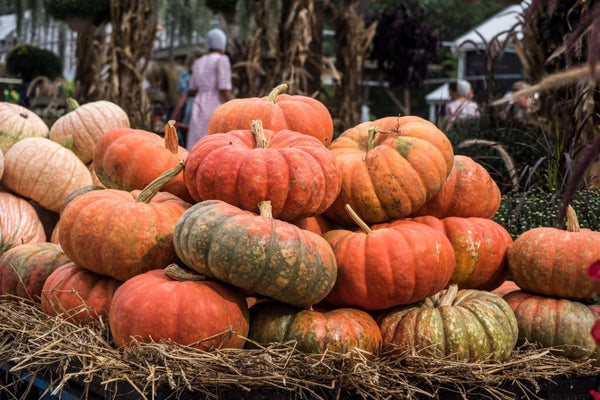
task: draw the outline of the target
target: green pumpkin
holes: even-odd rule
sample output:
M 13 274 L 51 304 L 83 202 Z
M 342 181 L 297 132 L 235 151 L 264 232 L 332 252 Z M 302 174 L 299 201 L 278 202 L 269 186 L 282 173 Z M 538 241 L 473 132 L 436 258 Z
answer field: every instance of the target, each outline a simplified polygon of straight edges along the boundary
M 199 273 L 250 291 L 279 300 L 284 303 L 297 306 L 306 306 L 318 303 L 327 295 L 334 285 L 337 271 L 337 265 L 333 251 L 325 239 L 314 233 L 301 229 L 294 225 L 273 218 L 269 215 L 268 202 L 261 203 L 261 215 L 242 210 L 234 206 L 219 200 L 208 200 L 196 204 L 182 214 L 175 227 L 173 238 L 175 250 L 181 261 Z
M 375 356 L 379 355 L 381 344 L 381 332 L 375 320 L 365 311 L 349 308 L 341 308 L 323 312 L 311 309 L 301 309 L 278 303 L 272 303 L 265 302 L 256 305 L 250 309 L 250 323 L 249 339 L 262 344 L 281 343 L 294 340 L 299 351 L 307 353 L 322 353 L 329 351 L 343 354 L 356 348 Z
M 385 311 L 378 318 L 383 340 L 384 350 L 402 350 L 414 349 L 433 357 L 451 357 L 458 360 L 478 360 L 490 357 L 502 361 L 509 358 L 518 338 L 517 320 L 508 303 L 499 296 L 490 292 L 475 290 L 458 290 L 456 285 L 451 285 L 448 290 L 444 290 L 426 300 L 412 305 L 399 307 Z

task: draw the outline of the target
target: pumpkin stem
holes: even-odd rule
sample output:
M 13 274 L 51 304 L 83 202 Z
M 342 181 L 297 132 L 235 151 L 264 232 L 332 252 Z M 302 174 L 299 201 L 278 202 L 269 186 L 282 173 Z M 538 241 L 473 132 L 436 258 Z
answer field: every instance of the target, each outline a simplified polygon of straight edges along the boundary
M 431 308 L 435 308 L 435 304 L 434 300 L 430 297 L 428 297 L 424 299 L 423 303 L 425 307 Z
M 271 91 L 267 97 L 267 101 L 274 103 L 275 103 L 276 97 L 284 91 L 287 90 L 288 86 L 287 84 L 280 84 Z
M 251 128 L 253 135 L 254 135 L 256 144 L 256 148 L 267 148 L 267 142 L 263 127 L 262 122 L 261 120 L 255 120 L 251 121 Z
M 441 297 L 438 302 L 438 306 L 451 305 L 453 304 L 454 300 L 455 299 L 458 292 L 458 286 L 454 284 L 453 284 L 448 287 L 448 288 L 445 293 Z
M 367 152 L 371 150 L 375 147 L 375 144 L 378 139 L 380 135 L 381 131 L 378 127 L 374 126 L 373 127 L 369 127 L 368 131 L 367 140 Z
M 26 119 L 28 118 L 28 114 L 24 112 L 22 112 L 18 114 L 20 115 L 18 116 L 22 116 L 21 117 Z
M 258 205 L 260 213 L 260 216 L 263 217 L 272 219 L 273 218 L 271 201 L 267 200 L 263 201 L 260 201 Z
M 165 148 L 173 154 L 178 154 L 179 147 L 178 143 L 177 132 L 175 127 L 176 121 L 174 120 L 169 120 L 165 127 L 165 134 L 164 138 Z
M 361 219 L 351 207 L 349 204 L 346 204 L 345 207 L 348 212 L 353 220 L 354 220 L 359 227 L 368 234 L 372 231 L 370 227 Z
M 73 111 L 79 107 L 80 106 L 78 102 L 74 99 L 70 97 L 66 99 L 66 101 L 69 111 Z
M 202 281 L 207 280 L 207 277 L 198 273 L 197 272 L 181 268 L 181 267 L 174 263 L 173 263 L 164 268 L 165 274 L 170 278 L 177 281 Z
M 165 184 L 179 174 L 182 170 L 184 166 L 184 160 L 179 160 L 175 167 L 171 169 L 166 171 L 160 175 L 143 189 L 137 198 L 137 202 L 149 203 L 162 187 Z
M 577 215 L 575 211 L 570 204 L 567 208 L 567 213 L 566 211 L 567 219 L 567 231 L 570 232 L 579 232 L 580 230 L 580 226 L 579 224 Z

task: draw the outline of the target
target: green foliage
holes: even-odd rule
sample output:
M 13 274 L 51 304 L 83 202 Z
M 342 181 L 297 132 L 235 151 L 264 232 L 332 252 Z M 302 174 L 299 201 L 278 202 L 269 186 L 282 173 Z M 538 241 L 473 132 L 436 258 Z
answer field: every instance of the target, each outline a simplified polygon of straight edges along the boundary
M 537 190 L 526 193 L 520 193 L 512 192 L 504 195 L 499 210 L 493 220 L 505 227 L 514 239 L 527 230 L 539 227 L 556 227 L 556 221 L 562 199 L 555 194 Z M 593 190 L 582 190 L 577 192 L 571 204 L 578 217 L 581 228 L 585 228 L 600 232 L 600 216 L 597 212 L 600 208 L 600 192 Z
M 52 80 L 62 75 L 62 63 L 59 57 L 50 51 L 29 45 L 17 45 L 11 49 L 7 56 L 6 62 L 7 72 L 12 76 L 19 77 L 25 82 L 29 82 L 37 76 L 44 76 Z
M 91 18 L 94 24 L 97 25 L 110 20 L 110 0 L 45 0 L 46 9 L 55 19 L 63 20 L 74 17 L 87 18 Z
M 504 118 L 499 115 L 485 113 L 479 118 L 459 120 L 447 130 L 442 127 L 453 145 L 455 154 L 468 156 L 484 166 L 498 185 L 503 193 L 515 189 L 510 176 L 507 161 L 503 158 L 498 145 L 506 151 L 515 169 L 517 178 L 528 168 L 546 155 L 544 148 L 540 143 L 540 134 L 536 129 L 526 125 L 519 120 L 511 118 Z M 473 144 L 464 147 L 462 143 L 475 139 L 486 140 L 496 144 L 492 145 L 487 143 Z

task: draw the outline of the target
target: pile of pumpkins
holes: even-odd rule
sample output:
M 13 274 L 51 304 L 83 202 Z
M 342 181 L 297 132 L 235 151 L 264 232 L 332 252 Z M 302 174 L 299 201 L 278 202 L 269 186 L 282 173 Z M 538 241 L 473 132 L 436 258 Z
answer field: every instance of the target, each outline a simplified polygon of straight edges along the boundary
M 587 323 L 574 326 L 575 302 L 555 298 L 589 298 L 598 287 L 586 274 L 588 262 L 600 258 L 600 246 L 582 241 L 576 251 L 571 251 L 580 234 L 576 232 L 562 250 L 556 250 L 550 232 L 513 241 L 506 229 L 492 220 L 501 203 L 500 191 L 485 169 L 469 157 L 454 155 L 450 140 L 432 123 L 416 116 L 388 117 L 355 125 L 333 140 L 333 121 L 326 107 L 315 98 L 283 94 L 284 84 L 265 97 L 235 99 L 221 105 L 212 115 L 207 134 L 189 152 L 177 144 L 177 131 L 170 121 L 163 136 L 130 127 L 127 116 L 117 105 L 104 101 L 78 105 L 44 131 L 34 113 L 0 103 L 0 119 L 4 156 L 0 160 L 0 235 L 0 294 L 40 301 L 44 312 L 84 324 L 107 318 L 115 347 L 122 348 L 133 343 L 165 339 L 202 349 L 248 347 L 295 340 L 300 351 L 315 353 L 359 350 L 375 358 L 379 353 L 418 350 L 436 357 L 450 356 L 461 360 L 508 359 L 518 341 L 536 341 L 545 346 L 564 344 L 591 350 L 572 357 L 590 357 L 594 347 Z M 48 238 L 32 202 L 57 215 L 57 222 Z M 524 292 L 495 293 L 510 273 Z M 561 317 L 573 334 L 558 344 L 554 328 Z M 564 268 L 546 272 L 551 257 L 563 260 Z M 552 297 L 543 304 L 534 293 Z M 559 236 L 564 231 L 544 227 Z M 531 333 L 532 326 L 545 333 Z

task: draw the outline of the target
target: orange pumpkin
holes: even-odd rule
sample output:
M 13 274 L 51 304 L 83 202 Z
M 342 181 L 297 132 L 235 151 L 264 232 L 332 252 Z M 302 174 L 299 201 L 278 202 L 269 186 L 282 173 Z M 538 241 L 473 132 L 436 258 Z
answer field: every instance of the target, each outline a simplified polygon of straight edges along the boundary
M 98 274 L 107 275 L 122 281 L 152 269 L 163 268 L 177 259 L 173 245 L 173 231 L 179 218 L 190 204 L 167 192 L 158 192 L 158 188 L 166 181 L 181 172 L 182 162 L 176 167 L 160 176 L 143 191 L 135 191 L 129 192 L 112 189 L 92 190 L 73 198 L 62 211 L 58 225 L 59 231 L 59 242 L 65 253 L 73 262 Z
M 5 155 L 5 170 L 2 180 L 2 184 L 12 191 L 24 197 L 32 199 L 48 210 L 58 212 L 67 196 L 75 189 L 92 184 L 90 172 L 80 159 L 74 153 L 60 145 L 46 138 L 26 138 L 16 143 Z
M 48 137 L 49 133 L 49 129 L 45 122 L 32 111 L 19 105 L 6 102 L 0 102 L 0 151 L 6 153 L 12 145 L 22 139 L 29 137 Z
M 34 207 L 26 200 L 11 193 L 0 191 L 0 254 L 17 245 L 27 243 L 46 242 L 46 236 L 43 225 Z
M 186 160 L 188 153 L 186 149 L 179 146 L 174 121 L 170 121 L 165 128 L 165 139 L 154 133 L 137 129 L 121 128 L 110 131 L 103 135 L 98 141 L 94 150 L 94 170 L 98 178 L 105 187 L 128 191 L 141 190 L 161 174 L 175 166 L 181 160 Z M 163 186 L 161 190 L 171 193 L 188 202 L 193 201 L 185 185 L 183 178 L 183 173 L 181 173 Z
M 302 229 L 304 229 L 320 235 L 328 231 L 331 227 L 329 221 L 322 215 L 318 215 L 313 217 L 309 217 L 301 220 L 292 222 L 295 225 Z
M 234 99 L 222 104 L 213 113 L 209 121 L 208 134 L 223 133 L 235 130 L 247 129 L 253 120 L 262 120 L 265 129 L 274 131 L 291 130 L 315 137 L 326 146 L 330 145 L 333 135 L 333 122 L 330 114 L 324 104 L 311 97 L 296 95 L 291 96 L 279 93 L 287 89 L 287 84 L 282 84 L 272 90 L 268 97 L 256 98 L 246 98 Z
M 433 216 L 439 218 L 452 217 L 468 217 L 493 218 L 501 204 L 501 194 L 500 190 L 485 168 L 468 156 L 454 155 L 454 167 L 442 188 L 437 194 L 411 215 L 416 216 Z
M 169 339 L 176 343 L 192 346 L 202 350 L 210 350 L 214 348 L 240 348 L 244 345 L 249 326 L 249 313 L 244 296 L 230 286 L 208 280 L 192 280 L 188 274 L 182 274 L 180 268 L 170 267 L 164 270 L 153 270 L 137 276 L 127 281 L 117 289 L 112 299 L 109 316 L 109 324 L 113 339 L 117 347 L 122 348 L 129 345 L 134 341 L 147 342 Z
M 313 137 L 288 130 L 275 131 L 263 130 L 261 121 L 253 121 L 252 130 L 238 130 L 203 137 L 189 153 L 184 171 L 184 180 L 191 195 L 198 202 L 206 200 L 221 200 L 242 209 L 257 213 L 259 201 L 271 201 L 273 217 L 281 220 L 292 221 L 320 214 L 331 205 L 340 190 L 340 173 L 329 150 Z
M 426 225 L 411 221 L 398 221 L 394 226 L 371 229 L 353 214 L 364 231 L 356 232 L 342 229 L 330 230 L 323 235 L 333 249 L 338 265 L 337 279 L 333 288 L 324 301 L 334 307 L 354 307 L 366 310 L 378 310 L 419 301 L 438 292 L 448 284 L 455 268 L 455 255 L 451 244 L 444 234 Z
M 580 229 L 574 210 L 569 206 L 567 213 L 567 230 L 548 227 L 541 227 L 528 230 L 517 237 L 508 252 L 508 267 L 512 278 L 519 287 L 526 291 L 546 296 L 576 299 L 592 298 L 600 289 L 599 282 L 589 277 L 588 272 L 589 266 L 600 259 L 600 233 L 586 229 Z
M 109 313 L 111 300 L 115 291 L 121 282 L 109 277 L 96 274 L 71 262 L 70 262 L 55 269 L 47 278 L 42 289 L 41 306 L 44 313 L 51 316 L 61 315 L 65 318 L 76 323 L 84 324 L 106 317 Z
M 448 238 L 452 245 L 455 253 L 456 266 L 452 275 L 451 282 L 458 285 L 459 289 L 468 289 L 491 290 L 501 285 L 508 275 L 508 271 L 506 259 L 506 253 L 514 241 L 506 229 L 491 219 L 471 217 L 473 218 L 449 217 L 441 219 L 430 216 L 412 218 L 413 221 L 425 224 L 441 232 Z M 391 222 L 391 226 L 399 222 Z
M 130 126 L 129 119 L 125 111 L 117 105 L 111 102 L 103 100 L 88 103 L 80 106 L 74 99 L 67 99 L 70 111 L 58 119 L 52 126 L 49 133 L 49 138 L 57 143 L 68 146 L 84 163 L 89 163 L 92 159 L 94 148 L 97 142 L 102 135 L 110 130 L 122 127 L 128 128 Z
M 404 117 L 387 117 L 371 122 L 362 123 L 342 133 L 331 145 L 330 149 L 342 174 L 342 187 L 339 195 L 330 208 L 325 211 L 325 216 L 333 221 L 346 226 L 352 225 L 352 221 L 345 209 L 347 203 L 368 224 L 384 222 L 408 216 L 439 192 L 451 171 L 453 164 L 453 151 L 452 146 L 446 135 L 430 122 L 415 116 Z

